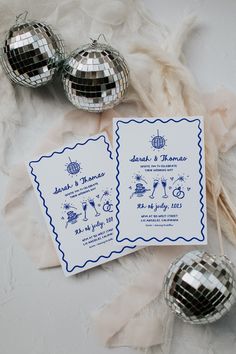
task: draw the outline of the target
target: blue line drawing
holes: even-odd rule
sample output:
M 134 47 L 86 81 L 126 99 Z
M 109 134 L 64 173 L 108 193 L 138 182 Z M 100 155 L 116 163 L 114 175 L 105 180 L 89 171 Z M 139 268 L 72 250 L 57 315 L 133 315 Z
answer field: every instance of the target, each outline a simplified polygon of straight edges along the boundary
M 134 177 L 135 181 L 137 182 L 141 182 L 141 181 L 145 183 L 146 184 L 147 184 L 146 180 L 143 178 L 141 174 L 136 174 Z
M 153 186 L 152 193 L 149 197 L 150 199 L 154 199 L 154 194 L 159 183 L 159 179 L 154 179 L 153 182 Z
M 147 184 L 147 182 L 144 178 L 140 173 L 136 173 L 132 178 L 134 179 L 135 183 L 135 189 L 133 193 L 131 194 L 130 199 L 132 199 L 135 194 L 138 197 L 142 197 L 146 192 L 150 190 L 151 189 L 147 189 L 141 182 L 145 182 L 143 183 Z M 129 188 L 129 189 L 133 189 L 131 185 Z
M 186 179 L 190 176 L 185 177 L 185 175 L 180 175 L 174 180 L 173 184 L 177 183 L 175 182 L 185 183 Z
M 148 191 L 150 191 L 150 189 L 148 189 L 141 183 L 137 183 L 135 187 L 135 189 L 133 193 L 131 194 L 130 198 L 131 200 L 133 196 L 136 195 L 137 197 L 141 197 Z
M 109 212 L 113 212 L 113 205 L 108 199 L 103 205 L 102 209 L 104 210 L 102 211 Z
M 100 199 L 101 202 L 104 197 L 108 197 L 110 194 L 109 190 L 105 190 L 102 195 Z
M 73 209 L 77 209 L 77 208 L 73 206 L 73 204 L 66 202 L 63 204 L 63 209 L 66 210 Z
M 122 242 L 126 240 L 133 243 L 140 239 L 147 243 L 152 240 L 154 240 L 161 243 L 166 240 L 173 242 L 181 239 L 186 242 L 190 242 L 194 240 L 201 242 L 205 240 L 204 232 L 205 228 L 204 221 L 203 223 L 205 217 L 203 199 L 204 199 L 203 192 L 203 187 L 202 158 L 202 149 L 201 145 L 202 137 L 201 139 L 202 132 L 200 119 L 196 119 L 190 120 L 186 118 L 182 118 L 178 120 L 172 118 L 165 120 L 159 118 L 152 120 L 144 119 L 140 120 L 132 119 L 124 121 L 120 120 L 117 120 L 116 123 L 115 137 L 117 145 L 116 150 L 116 178 L 117 182 L 116 191 L 116 220 L 116 230 L 117 232 L 116 239 L 118 242 Z M 120 145 L 119 124 L 125 124 L 134 123 L 141 124 L 145 122 L 152 124 L 159 122 L 165 124 L 169 122 L 180 123 L 178 122 L 185 121 L 189 123 L 197 123 L 199 131 L 197 137 L 198 135 L 199 159 L 199 172 L 200 176 L 199 181 L 200 190 L 199 192 L 200 196 L 199 200 L 201 217 L 200 221 L 201 225 L 201 238 L 199 238 L 199 234 L 188 239 L 182 236 L 179 236 L 175 238 L 166 237 L 160 238 L 155 237 L 151 237 L 148 239 L 144 239 L 143 236 L 139 236 L 132 240 L 127 237 L 122 238 L 124 239 L 119 239 L 120 235 L 119 227 L 120 223 L 119 217 L 120 209 L 119 211 L 120 199 L 119 200 L 120 194 L 119 189 L 120 185 L 119 176 L 120 172 L 119 151 Z
M 87 202 L 82 202 L 82 208 L 84 213 L 83 220 L 84 221 L 88 221 L 87 214 Z
M 81 170 L 81 168 L 80 163 L 79 163 L 76 161 L 72 161 L 70 157 L 69 158 L 69 163 L 66 164 L 66 168 L 67 172 L 71 175 L 77 175 Z
M 181 188 L 180 186 L 176 188 L 172 191 L 173 196 L 179 199 L 183 199 L 185 197 L 185 193 Z
M 67 227 L 69 223 L 71 224 L 75 224 L 78 220 L 78 219 L 81 214 L 77 214 L 73 211 L 69 211 L 68 213 L 67 211 L 67 220 L 65 228 L 67 228 Z
M 68 273 L 72 272 L 77 268 L 81 269 L 85 267 L 89 263 L 97 263 L 101 259 L 109 259 L 112 255 L 117 254 L 122 254 L 125 249 L 129 249 L 131 250 L 136 248 L 136 246 L 123 246 L 120 250 L 116 251 L 115 250 L 111 251 L 108 255 L 102 255 L 96 258 L 95 260 L 89 259 L 87 261 L 80 265 L 79 264 L 75 265 L 70 268 L 68 262 L 65 257 L 65 254 L 61 246 L 61 242 L 59 240 L 59 236 L 53 223 L 53 221 L 48 209 L 45 199 L 40 188 L 40 184 L 35 173 L 32 165 L 38 163 L 45 158 L 47 159 L 51 157 L 56 154 L 63 154 L 67 150 L 74 150 L 77 146 L 81 146 L 85 145 L 89 142 L 95 142 L 102 139 L 106 145 L 109 156 L 112 161 L 112 151 L 110 150 L 110 146 L 106 139 L 105 135 L 101 135 L 96 138 L 88 138 L 85 142 L 81 143 L 77 143 L 72 147 L 66 147 L 62 150 L 53 152 L 49 155 L 45 155 L 41 156 L 38 160 L 33 160 L 29 162 L 30 172 L 37 186 L 37 190 L 42 201 L 42 204 L 45 210 L 45 214 L 46 214 L 49 220 L 49 225 L 51 226 L 53 234 L 55 235 L 55 241 L 57 244 L 58 251 L 60 252 L 62 261 L 65 263 L 65 268 Z
M 95 213 L 95 217 L 101 216 L 99 215 L 101 214 L 97 211 L 96 206 L 94 199 L 90 198 L 92 199 L 89 199 L 89 203 L 92 208 L 94 209 Z
M 162 198 L 168 198 L 168 196 L 166 192 L 167 184 L 167 178 L 166 180 L 163 176 L 161 179 L 161 183 L 164 191 L 164 196 L 163 194 Z
M 153 148 L 153 150 L 158 150 L 163 149 L 166 145 L 166 141 L 167 141 L 164 136 L 160 136 L 159 134 L 159 130 L 157 130 L 157 135 L 151 137 L 151 144 Z

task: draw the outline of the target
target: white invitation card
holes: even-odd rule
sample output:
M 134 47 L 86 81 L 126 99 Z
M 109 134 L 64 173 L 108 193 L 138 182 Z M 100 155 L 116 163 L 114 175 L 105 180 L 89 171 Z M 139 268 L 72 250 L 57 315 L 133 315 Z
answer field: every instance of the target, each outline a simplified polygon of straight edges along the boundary
M 68 146 L 33 159 L 27 164 L 30 176 L 52 238 L 65 275 L 68 276 L 109 261 L 134 251 L 135 246 L 123 245 L 115 241 L 113 225 L 113 187 L 114 186 L 112 152 L 106 133 L 82 140 L 72 146 Z
M 116 184 L 115 189 L 115 219 L 116 239 L 120 244 L 141 246 L 148 245 L 172 245 L 207 244 L 206 226 L 205 173 L 204 138 L 203 117 L 176 117 L 174 118 L 117 118 L 113 120 L 114 134 L 114 155 Z

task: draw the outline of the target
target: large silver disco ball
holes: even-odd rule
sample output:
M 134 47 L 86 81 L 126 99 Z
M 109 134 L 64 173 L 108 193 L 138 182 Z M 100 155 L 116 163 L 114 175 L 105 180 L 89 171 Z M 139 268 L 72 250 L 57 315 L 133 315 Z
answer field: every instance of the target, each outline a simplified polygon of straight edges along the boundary
M 231 262 L 224 256 L 220 256 L 211 255 L 206 252 L 192 251 L 175 260 L 171 265 L 165 278 L 164 285 L 165 298 L 168 305 L 174 313 L 184 321 L 193 324 L 204 324 L 213 322 L 217 320 L 230 310 L 236 299 L 236 286 L 234 268 Z
M 3 47 L 1 51 L 1 62 L 4 70 L 10 79 L 17 84 L 18 84 L 28 87 L 38 87 L 48 83 L 53 77 L 58 68 L 59 64 L 64 57 L 64 47 L 62 42 L 58 35 L 56 35 L 48 25 L 40 22 L 32 21 L 25 21 L 21 23 L 17 23 L 9 29 L 6 35 Z
M 66 59 L 63 66 L 62 79 L 65 92 L 72 104 L 81 109 L 92 112 L 101 112 L 118 104 L 124 96 L 128 86 L 129 72 L 127 64 L 125 60 L 117 50 L 106 44 L 99 43 L 96 41 L 93 42 L 77 49 Z

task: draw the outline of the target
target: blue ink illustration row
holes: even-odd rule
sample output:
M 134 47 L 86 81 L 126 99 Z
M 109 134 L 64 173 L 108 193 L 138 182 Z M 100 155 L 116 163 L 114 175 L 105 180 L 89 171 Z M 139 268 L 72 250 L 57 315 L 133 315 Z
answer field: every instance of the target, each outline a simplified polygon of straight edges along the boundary
M 132 192 L 130 196 L 130 200 L 134 197 L 143 197 L 149 191 L 149 198 L 152 199 L 156 198 L 158 195 L 158 189 L 160 185 L 162 189 L 162 198 L 168 198 L 170 194 L 174 197 L 178 199 L 182 199 L 185 197 L 186 193 L 190 191 L 191 187 L 186 186 L 186 181 L 188 180 L 189 176 L 182 175 L 178 175 L 178 177 L 170 177 L 169 179 L 163 176 L 160 178 L 157 177 L 153 178 L 152 185 L 148 187 L 148 183 L 144 177 L 138 173 L 133 176 L 133 182 L 134 186 L 131 185 L 129 188 Z
M 103 192 L 101 196 L 96 194 L 96 197 L 89 197 L 81 202 L 81 204 L 78 208 L 72 203 L 65 201 L 62 205 L 63 214 L 61 218 L 63 220 L 65 220 L 65 228 L 67 228 L 69 224 L 73 224 L 77 223 L 79 219 L 84 222 L 88 221 L 92 217 L 99 217 L 102 212 L 109 213 L 113 212 L 113 206 L 112 202 L 109 198 L 112 192 L 107 189 Z

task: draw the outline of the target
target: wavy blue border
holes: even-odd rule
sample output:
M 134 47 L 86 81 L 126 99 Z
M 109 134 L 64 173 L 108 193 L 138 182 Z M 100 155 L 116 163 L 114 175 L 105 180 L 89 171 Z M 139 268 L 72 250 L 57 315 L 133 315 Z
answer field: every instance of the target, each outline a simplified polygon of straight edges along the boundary
M 140 120 L 132 119 L 124 121 L 122 120 L 116 120 L 116 129 L 115 131 L 117 148 L 116 146 L 116 172 L 117 170 L 116 179 L 117 183 L 116 190 L 116 218 L 117 222 L 116 227 L 117 234 L 116 238 L 117 242 L 122 242 L 126 240 L 132 243 L 138 241 L 136 240 L 141 240 L 147 243 L 151 241 L 151 240 L 155 240 L 159 243 L 164 242 L 162 241 L 168 240 L 172 242 L 179 240 L 183 240 L 186 242 L 190 242 L 194 240 L 201 242 L 205 240 L 204 232 L 205 226 L 203 222 L 205 217 L 203 199 L 204 199 L 203 192 L 203 187 L 202 182 L 203 178 L 202 169 L 202 148 L 201 143 L 202 139 L 201 137 L 202 131 L 201 126 L 201 122 L 198 118 L 191 120 L 186 118 L 182 118 L 178 120 L 171 118 L 167 120 L 163 120 L 159 118 L 152 120 L 146 119 Z M 198 140 L 199 152 L 199 171 L 200 177 L 199 181 L 200 189 L 200 197 L 199 201 L 201 206 L 200 211 L 202 215 L 200 222 L 202 226 L 201 229 L 201 234 L 202 238 L 195 237 L 195 236 L 188 239 L 182 236 L 179 236 L 175 238 L 165 237 L 159 239 L 155 237 L 150 237 L 149 239 L 145 239 L 141 236 L 139 236 L 133 240 L 132 240 L 127 237 L 122 238 L 124 239 L 119 239 L 120 234 L 119 227 L 120 222 L 119 217 L 120 209 L 119 211 L 120 200 L 119 198 L 120 194 L 119 189 L 120 185 L 119 176 L 120 172 L 119 168 L 120 164 L 119 160 L 120 136 L 118 132 L 119 130 L 119 123 L 126 124 L 126 125 L 132 122 L 140 124 L 146 122 L 153 124 L 157 122 L 165 123 L 172 122 L 178 123 L 182 121 L 186 121 L 190 123 L 198 122 L 199 133 L 198 134 L 199 142 Z
M 49 219 L 49 225 L 51 226 L 53 234 L 55 235 L 55 240 L 57 244 L 57 247 L 61 254 L 61 260 L 65 263 L 66 267 L 66 271 L 69 273 L 73 272 L 77 268 L 83 268 L 89 263 L 97 263 L 100 259 L 105 258 L 103 259 L 108 259 L 114 254 L 120 254 L 126 249 L 133 249 L 137 246 L 125 246 L 119 251 L 111 251 L 108 256 L 101 255 L 95 260 L 88 259 L 83 265 L 76 265 L 69 269 L 69 265 L 67 259 L 66 261 L 65 255 L 61 247 L 61 243 L 59 240 L 59 236 L 53 223 L 52 217 L 49 213 L 48 208 L 46 204 L 45 198 L 44 198 L 41 190 L 40 189 L 40 184 L 34 171 L 32 165 L 40 162 L 44 158 L 51 158 L 55 154 L 63 154 L 65 150 L 74 150 L 77 146 L 81 146 L 86 144 L 90 141 L 95 142 L 102 138 L 103 138 L 104 142 L 107 146 L 107 150 L 109 154 L 110 159 L 113 160 L 112 155 L 112 151 L 110 150 L 110 146 L 106 139 L 105 135 L 101 135 L 96 138 L 88 138 L 85 142 L 81 143 L 77 143 L 72 147 L 66 147 L 62 149 L 64 150 L 58 151 L 54 151 L 49 155 L 45 155 L 41 156 L 38 160 L 34 160 L 29 162 L 29 166 L 31 170 L 30 172 L 33 177 L 35 182 L 37 186 L 37 190 L 42 201 L 43 206 L 45 210 L 45 213 Z

